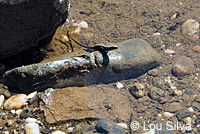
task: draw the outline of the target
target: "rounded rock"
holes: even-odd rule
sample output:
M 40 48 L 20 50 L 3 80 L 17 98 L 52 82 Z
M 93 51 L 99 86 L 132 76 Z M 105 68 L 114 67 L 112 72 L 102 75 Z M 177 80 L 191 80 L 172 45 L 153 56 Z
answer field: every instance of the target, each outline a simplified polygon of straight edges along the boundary
M 4 101 L 4 95 L 0 95 L 0 107 L 1 107 Z
M 175 76 L 180 77 L 191 74 L 194 70 L 194 61 L 193 63 L 192 59 L 189 58 L 184 56 L 180 56 L 182 57 L 179 57 L 175 63 L 172 68 L 172 74 Z
M 40 133 L 38 124 L 36 123 L 27 123 L 25 126 L 25 128 L 26 134 L 39 134 Z
M 27 100 L 27 95 L 25 94 L 18 94 L 13 96 L 12 96 L 7 100 L 5 101 L 4 105 L 3 105 L 6 110 L 10 110 L 15 109 L 15 110 L 20 109 L 23 105 L 24 107 L 24 105 Z
M 194 122 L 191 117 L 187 117 L 183 119 L 183 121 L 184 123 L 192 125 Z
M 27 118 L 25 121 L 28 123 L 36 123 L 37 121 L 37 119 L 33 118 Z
M 169 112 L 165 112 L 161 115 L 164 117 L 168 117 L 166 118 L 172 117 L 175 115 Z
M 145 86 L 143 84 L 139 83 L 135 83 L 129 90 L 135 97 L 143 97 L 144 96 L 144 92 Z
M 192 19 L 190 19 L 186 21 L 182 24 L 182 33 L 187 35 L 192 36 L 195 38 L 200 38 L 198 37 L 199 27 L 199 23 L 196 21 Z
M 53 132 L 51 133 L 53 134 L 64 134 L 66 133 L 58 130 Z

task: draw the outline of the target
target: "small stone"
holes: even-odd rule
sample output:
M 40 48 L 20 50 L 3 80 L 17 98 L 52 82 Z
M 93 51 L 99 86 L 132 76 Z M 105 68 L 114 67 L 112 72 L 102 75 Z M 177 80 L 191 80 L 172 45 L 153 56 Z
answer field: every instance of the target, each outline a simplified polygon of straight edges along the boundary
M 165 112 L 161 115 L 164 117 L 168 117 L 167 118 L 175 116 L 174 115 L 174 114 L 169 112 Z
M 9 98 L 11 95 L 11 94 L 8 89 L 4 89 L 3 94 L 5 97 L 5 98 Z
M 199 27 L 199 23 L 196 21 L 192 19 L 190 19 L 186 21 L 182 24 L 182 33 L 186 35 L 193 36 L 195 38 L 200 38 L 198 37 Z
M 27 101 L 29 105 L 30 105 L 34 104 L 37 100 L 38 99 L 37 96 L 35 96 L 31 98 Z
M 194 122 L 191 117 L 187 117 L 183 119 L 183 121 L 184 123 L 192 125 Z
M 184 92 L 188 95 L 192 95 L 193 91 L 194 90 L 187 90 Z
M 115 123 L 114 122 L 102 119 L 98 120 L 96 128 L 97 130 L 97 132 L 102 133 L 109 133 L 122 134 L 126 134 L 126 131 L 120 127 Z
M 160 118 L 162 117 L 162 114 L 160 114 L 156 115 Z
M 0 107 L 1 107 L 4 101 L 4 95 L 0 95 Z
M 183 95 L 183 91 L 179 90 L 174 90 L 173 93 L 174 95 L 181 96 Z
M 24 106 L 24 105 L 27 100 L 27 95 L 25 94 L 18 94 L 16 95 L 15 95 L 11 97 L 7 100 L 5 101 L 4 106 L 4 107 L 6 110 L 19 109 L 23 106 Z
M 19 116 L 22 112 L 23 110 L 22 109 L 18 109 L 17 111 L 16 109 L 16 114 Z
M 76 127 L 68 127 L 67 130 L 68 134 L 69 133 L 73 132 L 73 129 Z
M 182 57 L 179 57 L 175 63 L 172 68 L 172 74 L 175 76 L 180 77 L 191 74 L 194 70 L 194 62 L 189 58 L 184 56 L 180 56 Z
M 20 115 L 21 120 L 22 119 L 25 119 L 31 116 L 32 115 L 32 111 L 28 108 L 26 109 L 24 109 Z
M 153 76 L 154 76 L 154 77 L 159 75 L 159 70 L 157 69 L 153 69 L 149 71 L 148 70 L 148 75 Z
M 175 54 L 175 51 L 173 50 L 167 49 L 166 48 L 165 53 L 171 54 Z
M 182 45 L 182 43 L 177 43 L 176 46 L 178 47 Z
M 66 133 L 59 130 L 56 131 L 52 132 L 52 134 L 64 134 Z
M 129 87 L 129 91 L 136 97 L 143 97 L 144 96 L 144 92 L 145 86 L 143 84 L 139 83 L 135 83 L 130 89 Z
M 158 100 L 162 97 L 164 97 L 165 93 L 164 91 L 158 88 L 154 87 L 152 87 L 150 92 L 149 93 L 150 98 L 154 100 Z
M 200 103 L 198 102 L 193 102 L 192 105 L 194 107 L 198 110 L 200 111 Z
M 194 109 L 191 107 L 189 107 L 188 110 L 190 112 L 194 112 Z
M 29 99 L 33 98 L 37 93 L 37 91 L 31 93 L 26 97 Z
M 163 105 L 163 106 L 165 110 L 165 111 L 172 112 L 176 112 L 182 109 L 182 106 L 178 103 L 176 102 L 172 102 L 174 103 L 167 103 Z
M 14 114 L 17 112 L 14 110 L 10 110 L 11 113 Z
M 88 27 L 88 26 L 87 22 L 83 21 L 82 20 L 79 24 L 78 23 L 79 27 L 87 29 Z
M 40 133 L 38 124 L 36 123 L 27 123 L 25 126 L 25 128 L 26 134 L 39 134 Z
M 117 81 L 116 86 L 119 90 L 120 89 L 124 87 L 122 83 L 118 82 Z
M 24 121 L 27 123 L 36 123 L 37 121 L 37 119 L 33 118 L 28 118 Z
M 177 115 L 178 120 L 181 121 L 185 118 L 189 116 L 191 116 L 191 111 L 190 113 L 187 109 L 183 109 L 178 111 L 176 117 Z
M 162 34 L 158 32 L 155 33 L 151 36 L 160 36 Z
M 128 129 L 128 127 L 126 123 L 118 123 L 116 124 L 124 129 Z
M 48 134 L 53 130 L 51 129 L 43 129 L 40 131 L 44 134 Z
M 1 63 L 0 64 L 0 71 L 5 69 L 5 65 Z
M 196 52 L 200 52 L 200 46 L 198 45 L 195 46 L 191 49 Z

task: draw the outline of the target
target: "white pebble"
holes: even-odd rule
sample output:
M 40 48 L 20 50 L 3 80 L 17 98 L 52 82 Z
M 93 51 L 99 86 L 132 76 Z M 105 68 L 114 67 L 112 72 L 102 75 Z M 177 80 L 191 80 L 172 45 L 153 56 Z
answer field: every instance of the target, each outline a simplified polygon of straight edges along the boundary
M 16 112 L 14 109 L 10 111 L 12 114 L 15 114 Z
M 178 47 L 182 45 L 181 43 L 177 43 L 176 46 Z
M 37 91 L 31 93 L 26 97 L 29 99 L 33 98 L 37 93 Z
M 128 127 L 126 123 L 117 123 L 117 125 L 125 129 L 128 129 Z
M 25 121 L 28 123 L 36 123 L 37 121 L 37 119 L 33 118 L 27 118 Z
M 118 82 L 117 81 L 116 86 L 119 90 L 120 89 L 124 87 L 122 83 Z
M 82 28 L 86 28 L 84 29 L 88 28 L 88 26 L 87 22 L 83 21 L 79 23 L 79 26 Z
M 176 52 L 174 50 L 166 49 L 165 52 L 166 53 L 170 54 L 174 54 Z
M 169 117 L 167 118 L 174 116 L 172 113 L 168 112 L 164 112 L 162 115 L 164 116 L 162 117 Z
M 4 101 L 4 97 L 5 99 L 4 95 L 0 95 L 0 107 L 1 107 Z
M 155 33 L 151 36 L 160 36 L 162 34 L 158 32 Z
M 67 127 L 67 132 L 73 132 L 74 127 L 69 127 L 68 129 Z
M 20 107 L 24 106 L 27 100 L 27 95 L 25 94 L 19 94 L 12 96 L 7 100 L 5 101 L 4 105 L 3 105 L 6 110 L 8 110 L 17 109 L 15 110 L 22 108 Z
M 190 112 L 194 112 L 194 109 L 191 107 L 189 107 L 188 110 Z
M 162 117 L 162 114 L 160 114 L 156 115 L 160 118 Z
M 174 90 L 173 93 L 174 94 L 178 96 L 182 96 L 183 95 L 183 91 L 179 90 Z
M 17 111 L 16 109 L 16 114 L 19 115 L 21 114 L 23 110 L 22 109 L 18 109 Z
M 64 134 L 66 133 L 58 130 L 53 132 L 51 133 L 53 134 Z
M 170 84 L 170 88 L 174 90 L 177 89 L 175 88 L 177 87 L 172 84 Z
M 39 134 L 40 132 L 39 131 L 39 127 L 37 123 L 27 123 L 25 126 L 25 128 L 26 134 Z

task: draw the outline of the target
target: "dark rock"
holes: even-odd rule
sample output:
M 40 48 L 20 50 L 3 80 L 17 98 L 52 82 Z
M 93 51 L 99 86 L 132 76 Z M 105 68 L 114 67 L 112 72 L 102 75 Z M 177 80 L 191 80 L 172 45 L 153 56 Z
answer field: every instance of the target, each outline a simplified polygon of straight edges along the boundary
M 1 0 L 0 3 L 0 12 L 1 16 L 0 23 L 1 28 L 0 33 L 0 58 L 15 54 L 22 51 L 30 48 L 37 44 L 38 40 L 42 39 L 48 36 L 53 32 L 54 32 L 57 27 L 65 21 L 68 15 L 68 10 L 69 0 L 41 0 L 37 1 L 31 0 Z
M 182 107 L 179 103 L 175 102 L 171 103 L 165 103 L 163 106 L 166 112 L 176 112 L 182 109 Z
M 91 132 L 95 132 L 96 131 L 95 127 L 90 125 L 85 125 L 87 126 L 83 126 L 81 129 L 81 133 Z
M 132 78 L 137 77 L 152 69 L 161 64 L 162 60 L 161 56 L 148 44 L 144 40 L 140 39 L 132 39 L 119 43 L 118 46 L 119 48 L 115 50 L 109 52 L 108 55 L 103 55 L 98 51 L 91 53 L 84 53 L 78 57 L 65 57 L 52 62 L 48 61 L 42 63 L 36 64 L 15 68 L 4 73 L 4 74 L 1 80 L 3 83 L 14 89 L 18 89 L 25 93 L 29 93 L 39 89 L 42 90 L 46 89 L 49 87 L 58 87 L 75 86 L 73 85 L 79 86 L 92 85 L 90 84 L 103 83 L 107 84 L 109 83 Z M 87 68 L 90 73 L 81 73 L 81 70 L 84 69 L 83 66 Z M 120 69 L 120 73 L 114 71 L 112 66 L 116 66 Z
M 44 134 L 48 134 L 53 130 L 51 129 L 43 129 L 40 131 Z
M 185 118 L 188 117 L 192 116 L 191 115 L 191 113 L 186 109 L 182 109 L 178 111 L 176 117 L 177 115 L 178 120 L 181 121 Z
M 175 76 L 180 77 L 191 74 L 194 70 L 194 62 L 192 61 L 193 60 L 187 57 L 183 56 L 181 57 L 179 57 L 175 63 L 172 68 L 172 74 Z
M 96 126 L 97 132 L 101 133 L 105 133 L 105 134 L 109 133 L 118 134 L 126 134 L 126 131 L 120 127 L 115 123 L 114 122 L 102 119 L 100 119 L 97 123 L 97 128 Z
M 35 103 L 38 99 L 37 96 L 35 96 L 33 97 L 28 100 L 28 104 L 31 105 Z
M 28 109 L 24 109 L 20 115 L 21 120 L 22 119 L 25 119 L 31 116 L 32 114 L 32 113 L 31 109 L 27 108 Z
M 200 103 L 198 102 L 193 102 L 192 105 L 194 107 L 198 110 L 200 111 Z
M 162 90 L 158 88 L 154 87 L 152 87 L 150 92 L 149 93 L 150 98 L 154 100 L 158 100 L 160 97 L 164 97 L 165 96 L 165 92 Z
M 194 90 L 187 90 L 184 92 L 188 95 L 192 95 L 193 91 Z

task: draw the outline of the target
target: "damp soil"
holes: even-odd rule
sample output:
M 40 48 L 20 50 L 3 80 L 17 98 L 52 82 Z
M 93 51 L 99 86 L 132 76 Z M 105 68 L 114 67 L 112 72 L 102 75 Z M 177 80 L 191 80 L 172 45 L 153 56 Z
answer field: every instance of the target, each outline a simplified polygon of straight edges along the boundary
M 187 90 L 192 90 L 194 95 L 199 94 L 199 90 L 195 84 L 200 83 L 198 74 L 196 75 L 200 66 L 200 53 L 192 51 L 192 49 L 195 45 L 199 45 L 200 41 L 199 39 L 194 39 L 188 36 L 184 36 L 181 31 L 181 27 L 182 23 L 189 19 L 193 19 L 200 22 L 200 2 L 196 0 L 150 0 L 75 0 L 71 0 L 71 7 L 70 11 L 71 15 L 71 19 L 78 23 L 82 21 L 87 21 L 89 28 L 83 30 L 77 35 L 71 35 L 74 39 L 79 40 L 80 43 L 89 46 L 101 43 L 106 44 L 112 43 L 113 44 L 126 40 L 134 38 L 139 38 L 143 39 L 147 42 L 162 56 L 163 60 L 162 68 L 158 69 L 160 73 L 156 78 L 149 75 L 145 74 L 135 79 L 125 80 L 120 82 L 127 88 L 136 82 L 144 84 L 146 88 L 145 95 L 147 96 L 152 87 L 160 88 L 167 91 L 165 98 L 166 102 L 177 102 L 182 99 L 181 104 L 183 108 L 189 107 L 194 99 L 192 96 L 185 95 L 181 96 L 175 96 L 168 93 L 166 85 L 162 85 L 154 81 L 163 81 L 166 77 L 170 76 L 173 82 L 184 81 L 183 86 L 178 84 L 177 82 L 177 86 L 180 90 L 183 87 Z M 4 59 L 1 59 L 0 63 L 5 64 L 7 70 L 19 66 L 42 62 L 43 60 L 50 59 L 67 54 L 71 55 L 72 49 L 76 52 L 83 49 L 74 42 L 63 42 L 61 38 L 63 34 L 66 35 L 69 29 L 64 26 L 60 26 L 52 37 L 40 41 L 38 45 L 32 49 L 15 56 Z M 134 104 L 130 102 L 133 106 L 128 109 L 121 109 L 129 112 L 128 116 L 131 116 L 131 112 L 135 117 L 141 117 L 145 120 L 148 120 L 154 122 L 161 121 L 157 118 L 157 114 L 162 112 L 165 110 L 157 108 L 157 103 L 144 98 L 142 99 L 134 98 Z M 196 71 L 192 74 L 179 79 L 171 75 L 171 68 L 175 61 L 180 56 L 186 56 L 191 58 L 194 62 Z M 170 49 L 176 51 L 175 55 L 171 55 L 164 53 L 164 49 Z M 112 118 L 111 120 L 120 122 L 120 120 L 128 124 L 130 122 L 129 117 L 124 120 L 116 119 Z M 159 32 L 160 36 L 152 36 L 153 34 Z M 109 84 L 110 88 L 115 88 L 113 84 Z M 179 43 L 183 44 L 179 47 L 175 45 Z M 130 92 L 124 92 L 129 96 Z M 115 105 L 113 100 L 111 105 Z M 123 103 L 129 103 L 128 101 Z M 111 96 L 112 92 L 110 92 Z M 176 121 L 175 117 L 173 117 Z

